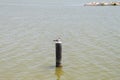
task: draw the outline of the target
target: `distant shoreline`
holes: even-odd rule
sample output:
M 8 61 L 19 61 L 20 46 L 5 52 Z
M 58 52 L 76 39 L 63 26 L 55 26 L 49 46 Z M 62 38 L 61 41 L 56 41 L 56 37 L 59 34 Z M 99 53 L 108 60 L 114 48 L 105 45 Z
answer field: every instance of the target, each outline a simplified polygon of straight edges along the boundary
M 120 6 L 120 2 L 92 2 L 84 4 L 84 6 Z

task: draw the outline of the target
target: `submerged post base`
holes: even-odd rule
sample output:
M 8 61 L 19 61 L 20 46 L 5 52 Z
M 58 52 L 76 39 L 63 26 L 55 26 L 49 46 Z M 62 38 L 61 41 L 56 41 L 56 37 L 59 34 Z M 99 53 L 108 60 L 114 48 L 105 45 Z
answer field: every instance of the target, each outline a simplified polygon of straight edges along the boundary
M 56 67 L 62 67 L 62 65 L 58 63 L 56 63 Z

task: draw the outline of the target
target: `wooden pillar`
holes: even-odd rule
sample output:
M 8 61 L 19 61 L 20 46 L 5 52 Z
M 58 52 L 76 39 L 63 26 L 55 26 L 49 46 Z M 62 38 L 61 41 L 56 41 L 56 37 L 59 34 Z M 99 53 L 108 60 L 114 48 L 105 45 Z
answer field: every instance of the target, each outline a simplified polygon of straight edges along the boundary
M 56 67 L 62 67 L 61 63 L 62 57 L 62 43 L 60 39 L 56 39 L 58 40 L 53 40 L 55 41 L 55 45 L 56 51 L 55 50 L 56 54 Z

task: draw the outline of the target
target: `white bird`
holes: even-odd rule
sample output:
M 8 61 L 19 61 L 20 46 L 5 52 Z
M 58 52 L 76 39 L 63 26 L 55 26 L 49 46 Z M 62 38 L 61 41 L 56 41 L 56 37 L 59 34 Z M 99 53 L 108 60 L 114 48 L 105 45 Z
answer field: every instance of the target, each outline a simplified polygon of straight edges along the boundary
M 57 42 L 61 43 L 61 39 L 59 38 L 55 40 L 52 40 L 56 42 L 59 43 Z

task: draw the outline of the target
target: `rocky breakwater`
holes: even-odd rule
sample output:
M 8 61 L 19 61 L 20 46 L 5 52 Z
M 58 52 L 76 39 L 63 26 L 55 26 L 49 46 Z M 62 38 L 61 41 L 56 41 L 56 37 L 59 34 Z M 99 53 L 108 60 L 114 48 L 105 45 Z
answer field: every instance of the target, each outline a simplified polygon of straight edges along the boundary
M 84 4 L 84 6 L 120 6 L 120 2 L 92 2 Z

